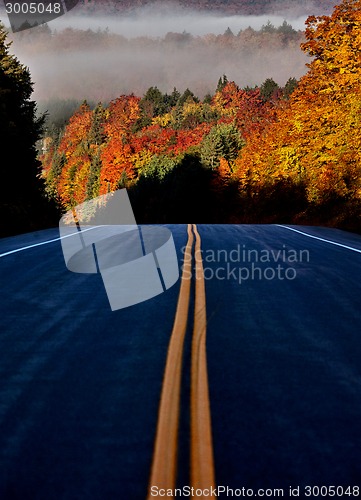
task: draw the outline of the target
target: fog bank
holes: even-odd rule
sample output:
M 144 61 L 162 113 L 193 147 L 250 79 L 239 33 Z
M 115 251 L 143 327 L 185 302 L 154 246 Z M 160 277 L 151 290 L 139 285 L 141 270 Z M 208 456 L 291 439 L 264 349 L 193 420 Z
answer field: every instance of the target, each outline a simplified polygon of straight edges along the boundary
M 48 24 L 51 32 L 37 33 L 33 30 L 12 34 L 13 44 L 12 49 L 23 64 L 28 66 L 35 84 L 33 98 L 42 101 L 49 99 L 88 99 L 92 101 L 108 101 L 124 94 L 142 95 L 151 86 L 157 86 L 164 92 L 171 92 L 175 86 L 181 92 L 188 87 L 201 98 L 207 93 L 213 93 L 220 75 L 226 74 L 229 80 L 233 80 L 241 87 L 259 85 L 267 78 L 272 78 L 282 86 L 290 77 L 298 78 L 307 71 L 305 64 L 308 58 L 299 48 L 300 39 L 298 35 L 285 43 L 280 35 L 262 35 L 245 29 L 249 26 L 258 30 L 269 21 L 278 28 L 285 19 L 281 16 L 219 16 L 186 11 L 175 11 L 173 16 L 166 12 L 153 13 L 143 10 L 143 15 L 130 16 L 86 17 L 68 14 Z M 224 33 L 228 26 L 235 35 L 242 29 L 243 36 L 230 38 L 215 36 Z M 303 28 L 303 19 L 287 19 L 294 29 Z M 185 31 L 192 34 L 188 37 L 180 35 Z M 62 31 L 70 26 L 74 31 Z
M 286 49 L 273 52 L 262 52 L 246 54 L 223 51 L 219 54 L 205 48 L 191 51 L 178 48 L 167 52 L 156 48 L 128 49 L 102 51 L 42 54 L 29 57 L 22 55 L 20 60 L 30 67 L 35 87 L 34 98 L 38 100 L 53 98 L 71 99 L 110 100 L 122 94 L 133 93 L 141 96 L 151 86 L 157 86 L 164 92 L 170 92 L 175 87 L 182 92 L 188 87 L 197 95 L 202 97 L 207 93 L 213 93 L 220 75 L 226 74 L 229 80 L 234 80 L 240 87 L 259 85 L 267 78 L 271 77 L 282 86 L 292 76 L 298 78 L 306 72 L 306 56 L 300 51 Z

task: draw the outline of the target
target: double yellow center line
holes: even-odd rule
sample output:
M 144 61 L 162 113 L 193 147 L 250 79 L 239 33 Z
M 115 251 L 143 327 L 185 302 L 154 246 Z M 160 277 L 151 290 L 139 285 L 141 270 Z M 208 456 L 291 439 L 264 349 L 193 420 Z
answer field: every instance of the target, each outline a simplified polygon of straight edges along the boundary
M 192 251 L 195 236 L 195 302 L 191 368 L 191 436 L 190 477 L 191 485 L 196 489 L 208 489 L 215 486 L 213 451 L 206 354 L 206 307 L 205 286 L 201 250 L 201 239 L 195 224 L 187 224 L 188 239 L 184 256 L 184 262 L 179 295 L 173 328 L 169 345 L 161 395 L 152 465 L 149 486 L 148 499 L 152 499 L 151 490 L 152 485 L 165 489 L 174 489 L 176 485 L 178 434 L 183 349 L 188 317 L 191 286 L 192 266 Z M 213 495 L 206 498 L 215 498 Z

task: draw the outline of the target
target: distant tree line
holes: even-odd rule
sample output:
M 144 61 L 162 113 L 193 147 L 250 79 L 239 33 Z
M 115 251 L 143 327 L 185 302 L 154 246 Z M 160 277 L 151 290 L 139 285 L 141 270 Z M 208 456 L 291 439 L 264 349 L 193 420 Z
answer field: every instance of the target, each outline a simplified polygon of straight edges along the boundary
M 159 45 L 163 46 L 172 45 L 187 45 L 191 44 L 195 47 L 209 44 L 226 45 L 231 43 L 240 49 L 243 45 L 244 50 L 251 50 L 255 48 L 265 48 L 269 45 L 282 47 L 303 41 L 303 32 L 295 29 L 285 19 L 280 26 L 275 26 L 269 21 L 258 30 L 251 27 L 240 29 L 235 33 L 228 27 L 223 34 L 209 34 L 201 36 L 191 34 L 185 31 L 181 33 L 175 32 L 169 32 L 163 37 L 157 37 L 145 36 L 130 38 L 111 32 L 107 29 L 95 31 L 91 29 L 84 30 L 69 27 L 59 31 L 51 29 L 51 25 L 44 24 L 30 30 L 25 30 L 16 34 L 16 43 L 22 46 L 29 53 L 38 53 L 54 49 L 64 51 L 76 48 L 87 50 L 125 46 Z

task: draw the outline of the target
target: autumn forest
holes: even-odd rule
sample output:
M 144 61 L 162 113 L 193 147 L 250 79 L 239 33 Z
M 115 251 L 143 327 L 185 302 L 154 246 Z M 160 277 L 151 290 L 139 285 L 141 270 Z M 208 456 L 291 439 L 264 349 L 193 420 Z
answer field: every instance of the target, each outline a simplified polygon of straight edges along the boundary
M 105 106 L 100 103 L 92 108 L 84 101 L 60 133 L 49 134 L 44 143 L 42 160 L 42 175 L 46 182 L 46 192 L 66 209 L 94 197 L 122 187 L 127 187 L 139 222 L 149 223 L 184 222 L 191 219 L 201 223 L 269 223 L 280 222 L 330 225 L 360 231 L 361 185 L 361 68 L 361 0 L 344 0 L 330 16 L 308 17 L 302 50 L 310 56 L 308 73 L 298 81 L 291 77 L 283 88 L 272 79 L 267 79 L 260 87 L 242 88 L 224 75 L 220 78 L 215 92 L 200 99 L 189 89 L 180 94 L 175 87 L 172 93 L 163 93 L 156 87 L 150 87 L 143 96 L 122 95 Z
M 120 76 L 104 71 L 95 87 L 87 87 L 89 77 L 73 78 L 78 91 L 84 90 L 82 98 L 50 100 L 45 109 L 29 99 L 34 89 L 30 72 L 10 51 L 9 34 L 0 25 L 1 80 L 1 138 L 12 151 L 17 151 L 18 163 L 2 162 L 1 208 L 2 234 L 14 234 L 57 223 L 59 214 L 82 202 L 120 188 L 127 187 L 138 223 L 185 223 L 191 220 L 197 223 L 287 223 L 332 226 L 358 232 L 361 228 L 361 0 L 343 0 L 330 15 L 308 17 L 304 31 L 296 30 L 285 21 L 278 27 L 268 22 L 259 29 L 247 28 L 235 33 L 228 28 L 224 34 L 195 36 L 188 33 L 169 33 L 163 38 L 138 37 L 131 40 L 109 32 L 71 29 L 53 33 L 46 25 L 20 34 L 14 46 L 22 42 L 27 52 L 41 57 L 49 50 L 67 54 L 72 44 L 78 48 L 80 57 L 93 47 L 101 58 L 103 48 L 111 46 L 113 54 L 128 47 L 133 55 L 142 54 L 150 45 L 166 55 L 170 73 L 160 72 L 166 84 L 159 86 L 155 83 L 139 91 L 145 83 L 136 72 L 128 83 L 133 90 L 114 93 L 127 78 L 124 68 Z M 303 74 L 264 78 L 259 84 L 245 84 L 227 73 L 218 75 L 213 84 L 205 83 L 195 60 L 189 70 L 199 85 L 185 87 L 186 71 L 176 72 L 176 64 L 185 54 L 214 55 L 214 63 L 226 60 L 232 74 L 247 76 L 247 62 L 270 58 L 273 52 L 296 60 L 296 53 L 308 63 Z M 240 53 L 244 57 L 241 69 L 236 67 Z M 78 69 L 73 65 L 69 70 L 76 77 Z M 49 66 L 48 75 L 56 74 L 53 66 Z M 94 96 L 89 93 L 90 88 L 97 88 Z M 206 68 L 213 65 L 209 57 Z

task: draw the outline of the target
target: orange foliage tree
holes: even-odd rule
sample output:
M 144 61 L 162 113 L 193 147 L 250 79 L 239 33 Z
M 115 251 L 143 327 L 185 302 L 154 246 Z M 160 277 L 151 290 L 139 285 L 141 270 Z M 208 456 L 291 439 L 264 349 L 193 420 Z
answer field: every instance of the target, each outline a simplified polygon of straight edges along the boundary
M 58 149 L 58 153 L 63 159 L 61 171 L 58 178 L 58 191 L 62 204 L 68 208 L 82 202 L 85 198 L 86 182 L 88 177 L 90 166 L 89 144 L 87 138 L 91 127 L 92 117 L 92 112 L 86 101 L 72 117 L 61 139 Z
M 108 118 L 104 126 L 104 131 L 106 138 L 105 144 L 101 154 L 101 159 L 102 165 L 100 177 L 100 189 L 99 194 L 103 194 L 111 190 L 112 191 L 120 187 L 120 184 L 126 180 L 134 178 L 134 172 L 132 160 L 133 149 L 131 144 L 132 136 L 132 129 L 139 117 L 139 98 L 134 96 L 122 96 L 110 104 L 108 111 Z

